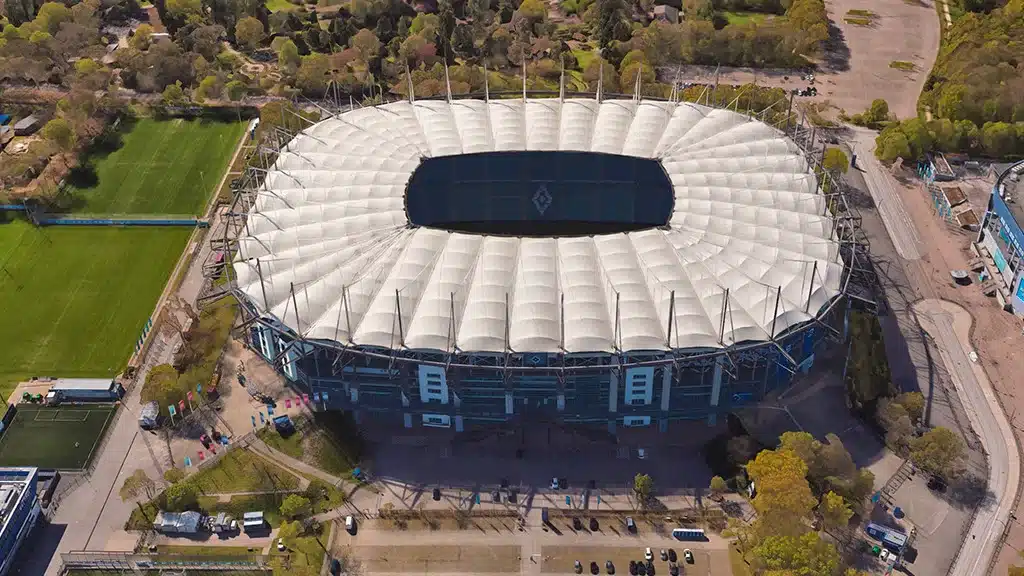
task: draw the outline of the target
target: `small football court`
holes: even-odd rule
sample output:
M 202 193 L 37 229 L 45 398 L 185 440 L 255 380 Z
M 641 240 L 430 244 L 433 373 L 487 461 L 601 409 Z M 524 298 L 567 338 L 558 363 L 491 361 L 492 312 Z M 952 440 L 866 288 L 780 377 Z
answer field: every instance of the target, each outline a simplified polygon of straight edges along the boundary
M 14 418 L 0 437 L 0 466 L 33 466 L 71 470 L 80 470 L 87 466 L 115 411 L 115 406 L 106 404 L 68 407 L 47 407 L 21 404 Z

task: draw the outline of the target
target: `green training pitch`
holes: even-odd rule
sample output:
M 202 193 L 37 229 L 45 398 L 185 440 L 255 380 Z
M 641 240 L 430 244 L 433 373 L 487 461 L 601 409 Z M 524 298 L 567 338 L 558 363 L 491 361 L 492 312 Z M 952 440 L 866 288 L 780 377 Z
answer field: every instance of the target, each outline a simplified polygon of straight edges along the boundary
M 197 215 L 202 213 L 207 202 L 217 188 L 246 129 L 246 123 L 180 119 L 166 120 L 140 119 L 126 124 L 120 134 L 121 140 L 114 151 L 96 150 L 82 160 L 80 166 L 71 174 L 72 212 L 91 214 Z
M 186 227 L 166 228 L 134 227 L 58 227 L 36 228 L 21 220 L 0 224 L 0 308 L 3 312 L 0 331 L 0 382 L 16 381 L 28 376 L 81 377 L 112 377 L 124 368 L 166 282 L 185 246 L 193 229 Z
M 21 406 L 0 440 L 0 466 L 33 466 L 74 470 L 86 467 L 116 408 L 109 405 L 63 407 L 58 408 L 27 405 Z

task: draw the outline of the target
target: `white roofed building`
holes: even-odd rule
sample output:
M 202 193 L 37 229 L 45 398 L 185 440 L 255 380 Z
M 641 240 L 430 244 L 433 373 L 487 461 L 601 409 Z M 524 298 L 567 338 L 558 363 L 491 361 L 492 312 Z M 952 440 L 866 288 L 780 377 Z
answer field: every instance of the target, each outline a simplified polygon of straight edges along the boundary
M 414 100 L 352 110 L 310 126 L 287 143 L 248 202 L 246 226 L 234 262 L 235 287 L 252 319 L 251 344 L 290 378 L 310 386 L 314 402 L 395 420 L 397 425 L 464 428 L 532 416 L 606 427 L 659 425 L 664 431 L 673 420 L 711 418 L 787 384 L 797 368 L 808 368 L 825 335 L 842 330 L 845 271 L 840 228 L 804 151 L 782 131 L 740 113 L 672 100 L 556 98 Z

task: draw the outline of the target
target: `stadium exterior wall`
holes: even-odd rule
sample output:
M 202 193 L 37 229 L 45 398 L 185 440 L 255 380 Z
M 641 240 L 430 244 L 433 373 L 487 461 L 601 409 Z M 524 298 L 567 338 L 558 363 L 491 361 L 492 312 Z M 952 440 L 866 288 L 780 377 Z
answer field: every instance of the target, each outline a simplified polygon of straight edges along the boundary
M 836 300 L 815 321 L 794 328 L 771 342 L 759 342 L 717 350 L 621 355 L 566 355 L 527 353 L 510 355 L 507 368 L 504 357 L 419 353 L 411 351 L 366 350 L 341 347 L 337 343 L 302 341 L 276 321 L 251 315 L 255 310 L 242 306 L 251 321 L 246 332 L 247 344 L 286 378 L 308 391 L 317 408 L 352 412 L 356 419 L 407 428 L 446 428 L 458 432 L 504 423 L 552 422 L 605 427 L 613 434 L 623 427 L 656 427 L 664 433 L 675 420 L 706 420 L 710 426 L 732 410 L 754 404 L 789 387 L 796 375 L 807 372 L 831 340 L 846 340 L 847 302 Z

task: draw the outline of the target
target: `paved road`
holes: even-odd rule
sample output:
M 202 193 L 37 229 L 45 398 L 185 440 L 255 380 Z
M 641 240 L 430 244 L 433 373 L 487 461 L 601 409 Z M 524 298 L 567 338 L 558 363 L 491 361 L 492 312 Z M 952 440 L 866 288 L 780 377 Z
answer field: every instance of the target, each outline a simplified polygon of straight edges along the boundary
M 1013 431 L 983 370 L 969 359 L 969 334 L 971 319 L 967 311 L 952 303 L 926 299 L 915 306 L 920 315 L 923 327 L 935 338 L 940 354 L 952 377 L 958 393 L 965 407 L 972 427 L 979 436 L 990 461 L 989 493 L 979 507 L 969 532 L 950 574 L 954 576 L 972 576 L 985 573 L 998 548 L 1000 537 L 1008 521 L 1018 487 L 1020 464 L 1019 453 L 1012 441 Z
M 857 163 L 869 187 L 877 209 L 899 255 L 908 260 L 919 260 L 924 250 L 912 219 L 904 207 L 898 195 L 896 185 L 891 174 L 874 156 L 876 132 L 861 128 L 854 128 L 854 151 L 857 155 Z

